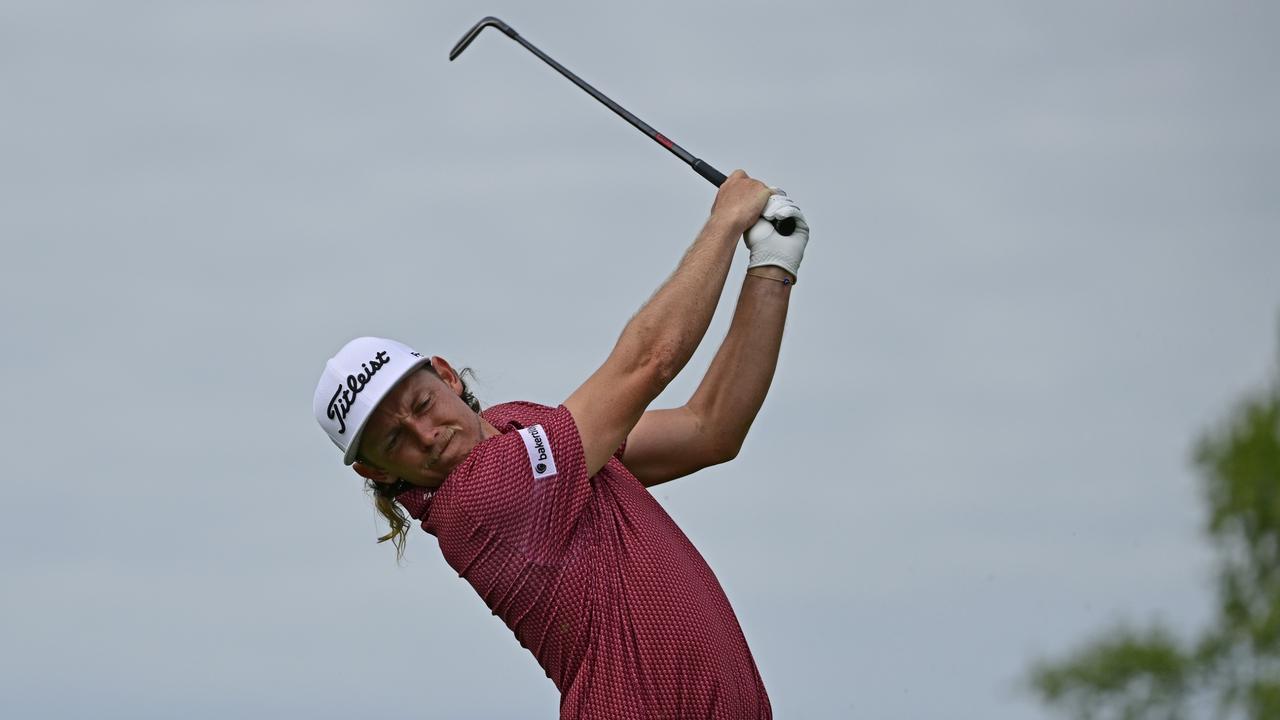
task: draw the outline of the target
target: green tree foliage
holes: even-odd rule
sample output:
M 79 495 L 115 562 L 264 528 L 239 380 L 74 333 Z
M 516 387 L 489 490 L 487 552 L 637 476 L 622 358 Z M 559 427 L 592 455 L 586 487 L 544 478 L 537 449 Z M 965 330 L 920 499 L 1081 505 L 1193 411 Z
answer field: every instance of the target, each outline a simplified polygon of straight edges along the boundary
M 1252 720 L 1280 720 L 1280 364 L 1269 386 L 1246 397 L 1220 426 L 1207 431 L 1196 446 L 1194 457 L 1207 507 L 1206 532 L 1217 557 L 1218 613 L 1195 640 L 1182 640 L 1158 623 L 1144 630 L 1123 626 L 1110 630 L 1063 659 L 1035 663 L 1029 677 L 1030 686 L 1043 702 L 1081 720 L 1182 720 L 1186 718 L 1248 718 Z

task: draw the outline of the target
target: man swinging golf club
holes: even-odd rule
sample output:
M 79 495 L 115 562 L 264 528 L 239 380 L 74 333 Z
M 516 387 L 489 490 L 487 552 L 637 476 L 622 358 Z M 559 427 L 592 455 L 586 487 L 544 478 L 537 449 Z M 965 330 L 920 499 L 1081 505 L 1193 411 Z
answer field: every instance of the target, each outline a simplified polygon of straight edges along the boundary
M 445 559 L 529 649 L 561 693 L 560 718 L 613 720 L 771 718 L 768 695 L 728 599 L 705 560 L 645 488 L 735 458 L 766 394 L 775 369 L 790 295 L 810 231 L 794 201 L 736 170 L 718 190 L 709 218 L 671 276 L 629 321 L 605 363 L 558 407 L 515 401 L 480 410 L 459 373 L 441 357 L 426 357 L 395 341 L 369 337 L 352 340 L 328 361 L 315 392 L 315 418 L 369 486 L 392 531 L 385 535 L 402 550 L 410 516 L 437 539 Z M 648 411 L 648 406 L 681 371 L 703 338 L 729 273 L 736 243 L 744 235 L 751 255 L 730 329 L 697 390 L 683 407 Z M 794 232 L 781 236 L 774 226 L 784 218 L 794 219 Z

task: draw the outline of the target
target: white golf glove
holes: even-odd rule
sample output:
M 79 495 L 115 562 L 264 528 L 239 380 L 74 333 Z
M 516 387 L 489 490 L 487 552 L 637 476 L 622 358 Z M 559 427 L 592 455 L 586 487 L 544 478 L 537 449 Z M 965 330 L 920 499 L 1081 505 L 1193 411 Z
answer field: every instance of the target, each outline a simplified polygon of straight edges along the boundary
M 759 221 L 743 235 L 750 254 L 748 268 L 769 265 L 780 266 L 798 278 L 798 271 L 809 236 L 809 227 L 799 208 L 780 188 L 771 188 L 774 193 L 769 199 Z M 779 235 L 770 221 L 789 217 L 795 218 L 795 231 L 789 236 Z

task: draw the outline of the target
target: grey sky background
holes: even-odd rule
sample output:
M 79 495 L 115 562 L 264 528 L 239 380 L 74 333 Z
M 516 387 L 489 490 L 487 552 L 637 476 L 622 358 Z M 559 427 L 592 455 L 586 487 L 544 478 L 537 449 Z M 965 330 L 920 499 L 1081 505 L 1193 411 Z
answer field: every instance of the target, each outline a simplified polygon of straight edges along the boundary
M 1280 308 L 1280 9 L 1264 2 L 570 4 L 358 2 L 73 2 L 5 0 L 0 5 L 0 215 L 5 444 L 9 466 L 0 516 L 0 715 L 17 718 L 556 717 L 557 693 L 531 657 L 442 560 L 433 538 L 415 529 L 406 566 L 397 569 L 370 503 L 310 415 L 311 391 L 326 358 L 354 335 L 386 335 L 478 370 L 481 401 L 561 402 L 604 358 L 625 322 L 671 270 L 708 213 L 714 188 L 502 35 L 486 34 L 452 65 L 446 51 L 473 22 L 491 13 L 666 134 L 725 172 L 739 166 L 794 196 L 814 227 L 772 392 L 738 460 L 654 490 L 716 571 L 738 613 L 779 718 L 1047 717 L 1018 686 L 1028 661 L 1067 650 L 1115 620 L 1160 617 L 1189 632 L 1207 615 L 1212 597 L 1195 480 L 1187 462 L 1192 441 L 1271 370 Z M 742 252 L 705 345 L 658 406 L 684 402 L 724 334 L 746 258 Z

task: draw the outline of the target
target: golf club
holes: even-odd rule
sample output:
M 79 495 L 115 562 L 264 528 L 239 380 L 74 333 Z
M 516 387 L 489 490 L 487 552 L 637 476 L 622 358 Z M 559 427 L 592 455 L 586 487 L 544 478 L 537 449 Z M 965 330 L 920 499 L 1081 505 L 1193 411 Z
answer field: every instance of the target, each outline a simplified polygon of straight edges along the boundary
M 691 167 L 697 173 L 718 187 L 726 180 L 726 176 L 702 160 L 697 158 L 594 88 L 527 41 L 502 20 L 492 16 L 487 16 L 474 25 L 455 45 L 448 56 L 451 62 L 460 55 L 485 27 L 495 27 L 520 44 L 630 123 L 642 132 L 666 148 Z M 787 236 L 794 232 L 796 221 L 792 218 L 786 218 L 772 221 L 779 234 Z

